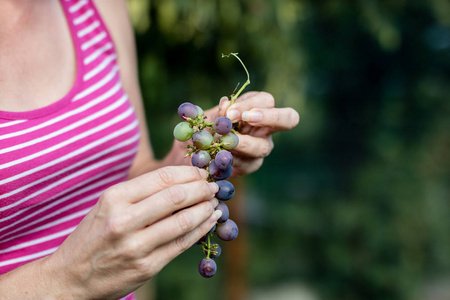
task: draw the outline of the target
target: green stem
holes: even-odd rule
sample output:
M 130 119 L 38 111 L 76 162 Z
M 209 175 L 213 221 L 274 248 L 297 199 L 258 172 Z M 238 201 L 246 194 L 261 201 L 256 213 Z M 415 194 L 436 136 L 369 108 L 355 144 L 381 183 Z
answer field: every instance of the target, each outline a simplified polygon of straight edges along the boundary
M 210 259 L 211 248 L 210 239 L 210 234 L 208 234 L 207 239 L 208 243 L 207 250 L 207 255 L 206 259 Z
M 234 104 L 235 101 L 241 93 L 245 88 L 246 86 L 250 84 L 250 78 L 249 73 L 247 69 L 242 61 L 238 56 L 238 53 L 231 53 L 227 55 L 222 54 L 222 58 L 227 57 L 228 57 L 231 55 L 232 55 L 237 59 L 238 59 L 241 64 L 243 67 L 247 75 L 247 80 L 236 94 L 231 95 L 231 100 L 230 98 L 231 104 L 231 105 Z

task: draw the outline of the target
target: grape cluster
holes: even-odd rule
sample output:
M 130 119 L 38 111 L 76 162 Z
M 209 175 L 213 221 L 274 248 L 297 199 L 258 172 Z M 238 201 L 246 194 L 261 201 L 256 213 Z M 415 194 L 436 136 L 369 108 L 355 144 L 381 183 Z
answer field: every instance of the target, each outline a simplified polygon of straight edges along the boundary
M 208 124 L 205 120 L 206 118 L 203 111 L 200 107 L 188 102 L 179 105 L 178 114 L 184 121 L 178 123 L 174 129 L 174 137 L 179 141 L 184 142 L 192 140 L 192 145 L 185 146 L 188 150 L 186 156 L 191 157 L 191 162 L 193 166 L 207 170 L 209 174 L 208 180 L 214 182 L 218 185 L 219 189 L 215 196 L 220 201 L 216 209 L 221 211 L 222 215 L 218 220 L 216 225 L 201 239 L 197 243 L 202 249 L 206 257 L 200 261 L 198 269 L 201 276 L 208 278 L 213 276 L 216 272 L 217 266 L 214 260 L 221 254 L 221 250 L 220 245 L 211 241 L 213 235 L 224 241 L 229 241 L 234 240 L 237 236 L 239 231 L 235 222 L 229 218 L 229 211 L 225 202 L 231 199 L 235 193 L 235 189 L 232 183 L 226 180 L 232 174 L 233 155 L 228 151 L 233 149 L 238 145 L 239 139 L 233 129 L 233 125 L 229 118 L 223 116 L 216 118 L 214 122 Z

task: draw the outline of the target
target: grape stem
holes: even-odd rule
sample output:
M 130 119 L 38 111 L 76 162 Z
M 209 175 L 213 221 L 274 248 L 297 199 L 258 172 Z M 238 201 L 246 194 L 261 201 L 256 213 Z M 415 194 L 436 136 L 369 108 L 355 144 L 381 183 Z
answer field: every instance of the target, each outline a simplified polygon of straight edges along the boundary
M 210 238 L 210 234 L 208 234 L 207 237 L 207 243 L 208 241 L 207 250 L 207 254 L 206 258 L 209 259 L 210 259 L 211 249 Z
M 231 105 L 234 104 L 235 101 L 241 93 L 245 88 L 246 86 L 250 84 L 250 78 L 249 73 L 246 67 L 240 58 L 238 57 L 238 53 L 230 53 L 227 55 L 222 54 L 222 58 L 226 57 L 230 57 L 230 55 L 232 55 L 237 59 L 238 59 L 241 64 L 243 67 L 247 75 L 247 80 L 236 94 L 232 94 L 230 99 Z

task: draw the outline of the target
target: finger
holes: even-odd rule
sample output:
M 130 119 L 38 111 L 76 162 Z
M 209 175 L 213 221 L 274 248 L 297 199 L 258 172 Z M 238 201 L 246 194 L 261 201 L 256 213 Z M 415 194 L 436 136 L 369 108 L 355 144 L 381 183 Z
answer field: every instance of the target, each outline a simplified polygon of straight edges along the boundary
M 126 199 L 130 203 L 134 203 L 165 189 L 170 186 L 194 181 L 207 179 L 208 174 L 205 170 L 190 166 L 169 166 L 147 173 L 125 182 L 120 183 L 104 192 L 117 202 L 117 200 Z
M 248 111 L 254 108 L 274 108 L 274 99 L 272 95 L 268 93 L 264 92 L 255 92 L 253 93 L 246 93 L 241 97 L 236 100 L 236 102 L 227 109 L 227 117 L 234 123 L 241 120 L 241 116 L 244 111 Z
M 188 207 L 204 201 L 213 199 L 218 190 L 218 185 L 212 182 L 210 183 L 203 180 L 178 185 L 174 185 L 155 194 L 137 203 L 128 209 L 133 210 L 136 222 L 136 227 L 141 228 L 150 225 L 180 209 Z
M 257 127 L 267 127 L 271 128 L 271 131 L 274 132 L 280 131 L 289 130 L 295 127 L 299 122 L 299 115 L 294 109 L 290 108 L 272 108 L 268 109 L 260 108 L 255 108 L 248 111 L 244 111 L 242 114 L 242 120 L 246 122 L 250 125 Z
M 220 213 L 216 213 L 212 204 L 208 201 L 204 201 L 189 208 L 187 208 L 156 223 L 136 233 L 135 238 L 144 241 L 149 245 L 148 250 L 149 251 L 171 242 L 181 242 L 184 250 L 191 246 L 190 242 L 180 239 L 179 238 L 192 231 L 208 220 L 212 223 L 216 222 Z
M 256 171 L 262 166 L 264 159 L 262 158 L 247 158 L 234 155 L 233 160 L 233 172 L 232 176 L 236 176 L 248 174 L 252 173 Z
M 199 226 L 193 230 L 185 234 L 180 236 L 173 240 L 155 249 L 154 250 L 148 259 L 154 262 L 159 270 L 161 269 L 171 261 L 179 255 L 191 247 L 200 239 L 207 234 L 216 223 L 219 217 L 214 213 L 204 222 Z
M 264 137 L 258 137 L 247 135 L 239 135 L 239 142 L 236 148 L 233 149 L 233 152 L 239 155 L 251 158 L 263 158 L 269 155 L 272 150 L 274 146 L 271 135 Z
M 228 108 L 231 104 L 227 96 L 223 96 L 220 100 L 219 103 L 219 116 L 225 116 L 226 112 Z

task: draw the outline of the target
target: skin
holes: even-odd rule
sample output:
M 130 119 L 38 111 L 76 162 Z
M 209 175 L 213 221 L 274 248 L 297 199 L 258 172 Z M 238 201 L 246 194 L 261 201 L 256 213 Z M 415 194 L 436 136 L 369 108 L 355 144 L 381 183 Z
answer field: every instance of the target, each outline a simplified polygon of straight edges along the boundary
M 162 161 L 155 160 L 149 141 L 141 94 L 137 78 L 137 67 L 133 32 L 127 12 L 125 0 L 95 0 L 96 4 L 106 23 L 116 44 L 123 85 L 139 118 L 142 133 L 138 153 L 130 171 L 129 180 L 108 188 L 100 197 L 98 202 L 74 231 L 53 254 L 20 267 L 0 277 L 0 289 L 3 299 L 117 299 L 133 291 L 157 274 L 168 263 L 190 247 L 213 227 L 220 215 L 214 209 L 218 203 L 214 196 L 218 185 L 206 182 L 207 174 L 202 170 L 186 165 L 184 143 L 175 141 L 171 150 Z M 24 111 L 36 109 L 51 104 L 69 91 L 74 81 L 76 72 L 75 55 L 71 39 L 59 1 L 53 0 L 0 0 L 0 106 L 0 110 L 13 111 Z M 233 150 L 235 175 L 246 174 L 256 171 L 273 148 L 272 134 L 279 131 L 289 130 L 296 126 L 299 120 L 298 113 L 290 108 L 276 108 L 273 96 L 265 92 L 250 92 L 241 96 L 232 107 L 226 97 L 222 98 L 218 106 L 205 112 L 210 120 L 227 114 L 240 124 L 241 135 L 238 147 Z M 177 215 L 171 213 L 182 209 Z

